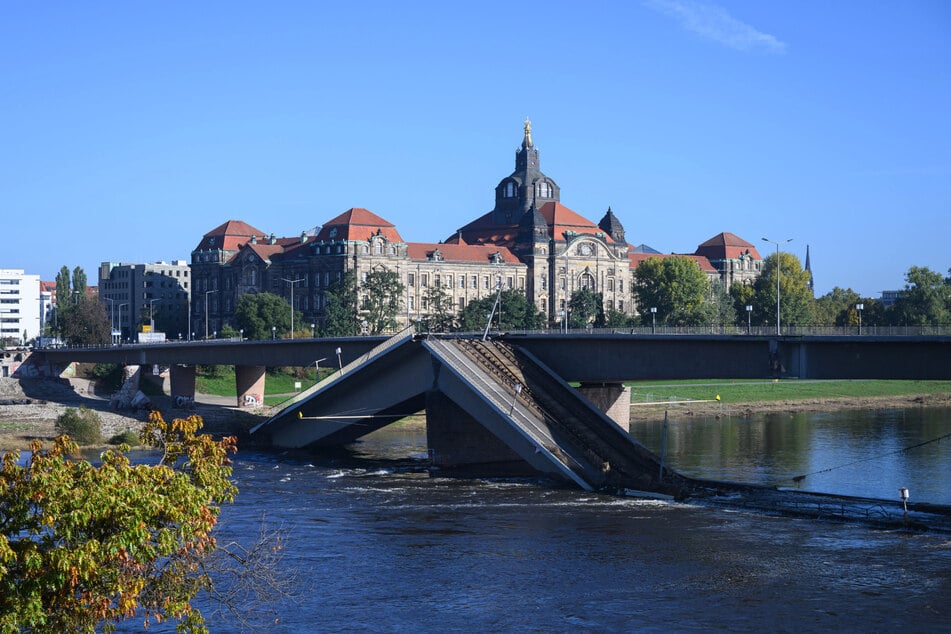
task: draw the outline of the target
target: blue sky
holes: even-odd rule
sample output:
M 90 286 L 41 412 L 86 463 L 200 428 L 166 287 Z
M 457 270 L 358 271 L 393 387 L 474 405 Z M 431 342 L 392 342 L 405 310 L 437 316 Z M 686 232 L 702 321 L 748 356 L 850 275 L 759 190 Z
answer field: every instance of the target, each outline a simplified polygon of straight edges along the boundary
M 22 268 L 51 280 L 61 265 L 84 267 L 93 284 L 100 261 L 147 262 L 188 258 L 203 234 L 228 219 L 242 219 L 267 232 L 292 237 L 352 207 L 366 207 L 396 224 L 405 240 L 436 242 L 492 207 L 495 184 L 512 171 L 525 117 L 530 117 L 543 171 L 560 185 L 564 204 L 596 222 L 611 205 L 633 244 L 646 243 L 663 252 L 689 252 L 721 230 L 736 233 L 769 254 L 776 248 L 759 239 L 794 240 L 787 247 L 803 260 L 808 243 L 819 296 L 840 285 L 876 298 L 881 290 L 902 287 L 909 266 L 927 266 L 947 275 L 951 254 L 951 5 L 947 2 L 646 0 L 642 2 L 154 2 L 6 2 L 0 3 L 0 212 L 4 233 L 0 268 Z

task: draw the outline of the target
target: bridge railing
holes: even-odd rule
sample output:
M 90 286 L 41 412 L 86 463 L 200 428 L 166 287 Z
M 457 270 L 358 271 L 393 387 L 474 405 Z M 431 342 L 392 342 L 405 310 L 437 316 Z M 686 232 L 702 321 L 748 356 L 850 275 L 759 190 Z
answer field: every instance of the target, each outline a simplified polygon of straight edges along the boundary
M 505 334 L 517 334 L 548 335 L 567 334 L 576 336 L 585 334 L 600 335 L 608 334 L 613 335 L 623 334 L 640 335 L 721 335 L 744 336 L 776 336 L 776 326 L 747 327 L 731 326 L 658 326 L 653 328 L 649 326 L 585 328 L 558 329 L 506 330 Z M 799 326 L 782 326 L 782 336 L 855 336 L 870 337 L 893 336 L 951 336 L 951 327 L 945 326 L 881 326 L 869 327 L 863 326 L 860 335 L 857 326 L 845 327 Z M 474 332 L 470 335 L 482 335 Z

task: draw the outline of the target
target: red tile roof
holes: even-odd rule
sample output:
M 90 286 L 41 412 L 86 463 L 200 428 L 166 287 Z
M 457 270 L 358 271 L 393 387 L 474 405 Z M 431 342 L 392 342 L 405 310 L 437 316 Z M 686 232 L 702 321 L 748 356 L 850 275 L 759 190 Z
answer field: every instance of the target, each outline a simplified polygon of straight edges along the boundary
M 205 234 L 195 250 L 236 250 L 242 245 L 248 242 L 253 235 L 262 238 L 266 233 L 240 220 L 229 220 Z
M 495 245 L 474 245 L 450 243 L 408 243 L 407 252 L 410 259 L 417 260 L 429 260 L 433 252 L 438 249 L 444 261 L 451 262 L 489 263 L 493 254 L 498 253 L 505 264 L 518 264 L 519 260 L 508 248 Z
M 381 235 L 391 242 L 403 242 L 402 238 L 392 223 L 363 208 L 352 208 L 343 213 L 324 224 L 315 239 L 330 241 L 340 240 L 365 241 L 374 235 Z
M 550 201 L 541 206 L 538 211 L 548 224 L 549 236 L 557 240 L 564 240 L 566 232 L 571 231 L 577 234 L 593 235 L 602 233 L 604 241 L 612 245 L 615 241 L 596 224 L 558 202 Z M 514 246 L 520 228 L 518 224 L 500 225 L 492 223 L 492 212 L 489 212 L 460 229 L 464 240 L 470 243 L 491 244 L 502 246 Z M 458 233 L 448 241 L 459 240 Z
M 762 260 L 754 245 L 729 232 L 722 232 L 698 246 L 695 254 L 713 260 L 736 259 L 747 253 L 755 260 Z
M 681 254 L 662 254 L 640 253 L 633 253 L 629 252 L 628 257 L 631 269 L 635 269 L 644 261 L 650 258 L 665 258 L 678 257 L 691 259 L 696 261 L 701 270 L 705 273 L 712 274 L 717 272 L 708 259 L 702 256 Z

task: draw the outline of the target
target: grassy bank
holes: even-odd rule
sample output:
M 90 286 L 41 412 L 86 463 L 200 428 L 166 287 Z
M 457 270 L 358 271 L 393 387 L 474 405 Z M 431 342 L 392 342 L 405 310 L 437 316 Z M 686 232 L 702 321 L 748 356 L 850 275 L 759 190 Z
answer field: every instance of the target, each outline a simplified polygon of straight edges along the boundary
M 214 371 L 200 370 L 196 377 L 196 391 L 203 394 L 222 396 L 236 396 L 235 375 L 233 366 L 216 366 Z M 301 382 L 301 391 L 307 389 L 316 383 L 315 371 L 311 370 L 301 373 L 300 378 L 294 372 L 279 370 L 271 370 L 267 372 L 265 383 L 265 395 L 286 394 L 295 392 L 295 382 Z
M 749 403 L 805 399 L 848 398 L 856 399 L 895 396 L 908 396 L 932 394 L 951 394 L 951 381 L 869 380 L 859 380 L 845 381 L 841 380 L 819 381 L 788 379 L 775 382 L 758 380 L 706 380 L 647 382 L 630 382 L 633 402 L 650 402 L 674 400 L 715 400 L 718 394 L 723 403 Z

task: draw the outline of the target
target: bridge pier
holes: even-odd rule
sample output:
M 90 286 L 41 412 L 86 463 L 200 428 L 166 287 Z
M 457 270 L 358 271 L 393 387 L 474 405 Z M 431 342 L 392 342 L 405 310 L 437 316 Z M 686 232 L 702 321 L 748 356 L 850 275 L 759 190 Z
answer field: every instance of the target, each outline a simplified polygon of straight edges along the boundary
M 169 380 L 170 394 L 173 402 L 177 406 L 182 406 L 194 401 L 196 378 L 196 365 L 176 365 L 170 365 L 169 372 Z
M 427 442 L 434 466 L 456 474 L 477 477 L 481 475 L 536 475 L 537 471 L 463 409 L 437 389 L 426 392 L 425 408 L 427 425 Z
M 622 428 L 626 431 L 630 431 L 631 401 L 631 388 L 621 383 L 582 383 L 578 388 L 579 393 L 581 394 Z
M 249 407 L 258 407 L 264 405 L 265 375 L 266 366 L 235 365 L 235 375 L 237 398 L 237 404 L 238 408 Z

